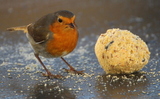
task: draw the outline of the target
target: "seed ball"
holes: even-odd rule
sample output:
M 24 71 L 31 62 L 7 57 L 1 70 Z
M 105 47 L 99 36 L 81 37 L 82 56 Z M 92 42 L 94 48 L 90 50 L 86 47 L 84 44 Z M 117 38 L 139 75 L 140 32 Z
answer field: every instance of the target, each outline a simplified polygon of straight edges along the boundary
M 102 65 L 101 66 L 107 74 L 127 74 L 135 72 L 141 70 L 148 62 L 150 57 L 150 53 L 148 48 L 146 44 L 139 36 L 135 35 L 129 31 L 128 30 L 114 29 L 110 29 L 106 31 L 106 33 L 100 35 L 95 45 L 95 53 L 100 65 Z

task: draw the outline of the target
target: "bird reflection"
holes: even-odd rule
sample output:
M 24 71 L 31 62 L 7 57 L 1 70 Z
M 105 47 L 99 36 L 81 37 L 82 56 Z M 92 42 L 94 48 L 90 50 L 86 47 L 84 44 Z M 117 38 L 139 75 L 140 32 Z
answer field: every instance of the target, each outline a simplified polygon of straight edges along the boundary
M 31 92 L 32 95 L 30 95 L 32 98 L 37 99 L 75 99 L 75 95 L 74 95 L 70 92 L 68 91 L 70 90 L 68 90 L 62 86 L 58 84 L 50 84 L 42 83 L 44 84 L 39 84 L 35 85 L 34 90 L 33 88 L 33 93 Z

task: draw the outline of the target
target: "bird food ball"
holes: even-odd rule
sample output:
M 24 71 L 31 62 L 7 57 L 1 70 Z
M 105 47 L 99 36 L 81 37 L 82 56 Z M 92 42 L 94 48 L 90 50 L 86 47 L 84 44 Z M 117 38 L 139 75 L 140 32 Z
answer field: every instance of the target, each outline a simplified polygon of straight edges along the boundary
M 100 64 L 106 73 L 111 74 L 127 74 L 135 72 L 141 70 L 148 62 L 150 57 L 150 53 L 148 48 L 145 42 L 138 36 L 133 34 L 130 31 L 126 30 L 114 29 L 110 29 L 105 33 L 100 35 L 96 43 L 95 48 L 95 53 Z

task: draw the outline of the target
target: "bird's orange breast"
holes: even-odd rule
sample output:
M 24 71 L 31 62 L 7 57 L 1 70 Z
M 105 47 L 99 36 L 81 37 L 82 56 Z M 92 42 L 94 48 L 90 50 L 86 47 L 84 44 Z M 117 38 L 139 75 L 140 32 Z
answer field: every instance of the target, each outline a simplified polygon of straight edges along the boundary
M 50 29 L 53 33 L 53 38 L 48 41 L 46 46 L 47 46 L 46 48 L 47 52 L 51 54 L 52 56 L 56 57 L 60 57 L 65 55 L 73 51 L 74 48 L 76 47 L 78 39 L 78 32 L 76 28 L 72 29 L 64 29 L 58 26 L 54 25 L 55 26 L 50 26 Z

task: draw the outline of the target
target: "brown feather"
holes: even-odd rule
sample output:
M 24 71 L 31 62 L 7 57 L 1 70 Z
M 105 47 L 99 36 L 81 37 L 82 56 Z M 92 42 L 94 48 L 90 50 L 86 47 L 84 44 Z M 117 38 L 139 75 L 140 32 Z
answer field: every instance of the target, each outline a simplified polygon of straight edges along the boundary
M 7 31 L 23 31 L 24 33 L 28 33 L 27 27 L 31 24 L 25 26 L 21 26 L 15 27 L 7 28 Z

